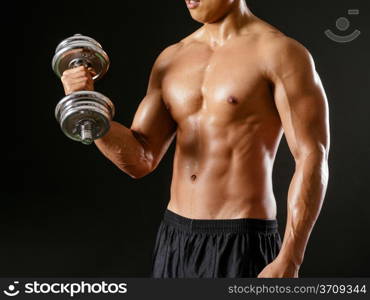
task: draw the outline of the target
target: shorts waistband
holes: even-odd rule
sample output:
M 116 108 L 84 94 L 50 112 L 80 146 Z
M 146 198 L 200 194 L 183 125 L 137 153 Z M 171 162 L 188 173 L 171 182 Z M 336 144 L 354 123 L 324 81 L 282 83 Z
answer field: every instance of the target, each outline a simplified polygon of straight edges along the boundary
M 173 226 L 183 231 L 191 232 L 208 233 L 228 233 L 232 232 L 237 233 L 256 232 L 267 233 L 276 233 L 278 230 L 278 223 L 276 219 L 272 220 L 258 219 L 249 218 L 229 219 L 193 219 L 187 218 L 177 214 L 170 210 L 166 209 L 164 213 L 163 222 Z

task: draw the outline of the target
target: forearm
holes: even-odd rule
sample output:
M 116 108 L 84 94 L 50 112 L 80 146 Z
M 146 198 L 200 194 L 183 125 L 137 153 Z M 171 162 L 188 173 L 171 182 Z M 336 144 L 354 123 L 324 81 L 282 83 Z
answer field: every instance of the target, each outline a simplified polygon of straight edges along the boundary
M 119 168 L 133 178 L 138 178 L 143 176 L 150 172 L 152 158 L 149 152 L 145 148 L 143 141 L 140 141 L 137 134 L 132 130 L 119 123 L 112 121 L 110 129 L 106 135 L 99 139 L 95 140 L 95 144 L 101 152 Z
M 328 180 L 328 167 L 327 160 L 323 152 L 317 151 L 304 156 L 302 159 L 296 161 L 296 169 L 289 188 L 288 197 L 288 207 L 286 228 L 282 245 L 279 255 L 282 259 L 299 267 L 303 260 L 306 247 L 310 234 L 317 219 L 320 212 L 326 191 Z

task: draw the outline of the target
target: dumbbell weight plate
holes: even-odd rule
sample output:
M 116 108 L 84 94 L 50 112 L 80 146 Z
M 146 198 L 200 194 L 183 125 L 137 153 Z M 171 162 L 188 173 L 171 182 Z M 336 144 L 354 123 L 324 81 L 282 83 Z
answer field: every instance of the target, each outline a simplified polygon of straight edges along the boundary
M 71 68 L 79 65 L 83 65 L 92 67 L 96 74 L 92 79 L 97 80 L 103 76 L 108 70 L 110 62 L 108 56 L 99 43 L 93 39 L 89 37 L 77 34 L 64 40 L 57 46 L 52 62 L 52 67 L 57 76 L 61 77 L 64 71 Z
M 113 103 L 107 97 L 100 93 L 93 91 L 79 91 L 66 96 L 57 104 L 55 111 L 55 116 L 60 125 L 63 132 L 70 138 L 77 141 L 80 141 L 86 144 L 92 143 L 90 142 L 101 137 L 109 130 L 111 121 L 115 112 Z M 86 137 L 81 130 L 88 122 L 91 129 L 89 140 L 85 140 Z

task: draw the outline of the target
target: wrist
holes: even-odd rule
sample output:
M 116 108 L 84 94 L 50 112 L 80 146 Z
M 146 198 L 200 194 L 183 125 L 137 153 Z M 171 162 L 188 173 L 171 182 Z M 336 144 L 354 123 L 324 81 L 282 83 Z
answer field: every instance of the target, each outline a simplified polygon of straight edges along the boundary
M 287 266 L 288 267 L 293 268 L 298 270 L 300 267 L 302 262 L 294 258 L 293 255 L 289 255 L 280 252 L 276 259 L 277 260 L 281 263 Z

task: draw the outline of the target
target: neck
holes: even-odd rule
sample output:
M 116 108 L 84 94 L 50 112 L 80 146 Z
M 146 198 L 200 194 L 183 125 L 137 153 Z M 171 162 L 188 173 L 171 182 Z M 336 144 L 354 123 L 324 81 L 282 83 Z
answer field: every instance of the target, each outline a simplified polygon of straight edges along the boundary
M 205 36 L 211 46 L 218 46 L 222 45 L 229 39 L 239 34 L 244 27 L 252 20 L 253 16 L 250 10 L 247 6 L 244 0 L 236 1 L 236 2 L 229 13 L 219 20 L 215 22 L 209 23 L 205 23 L 203 26 Z

